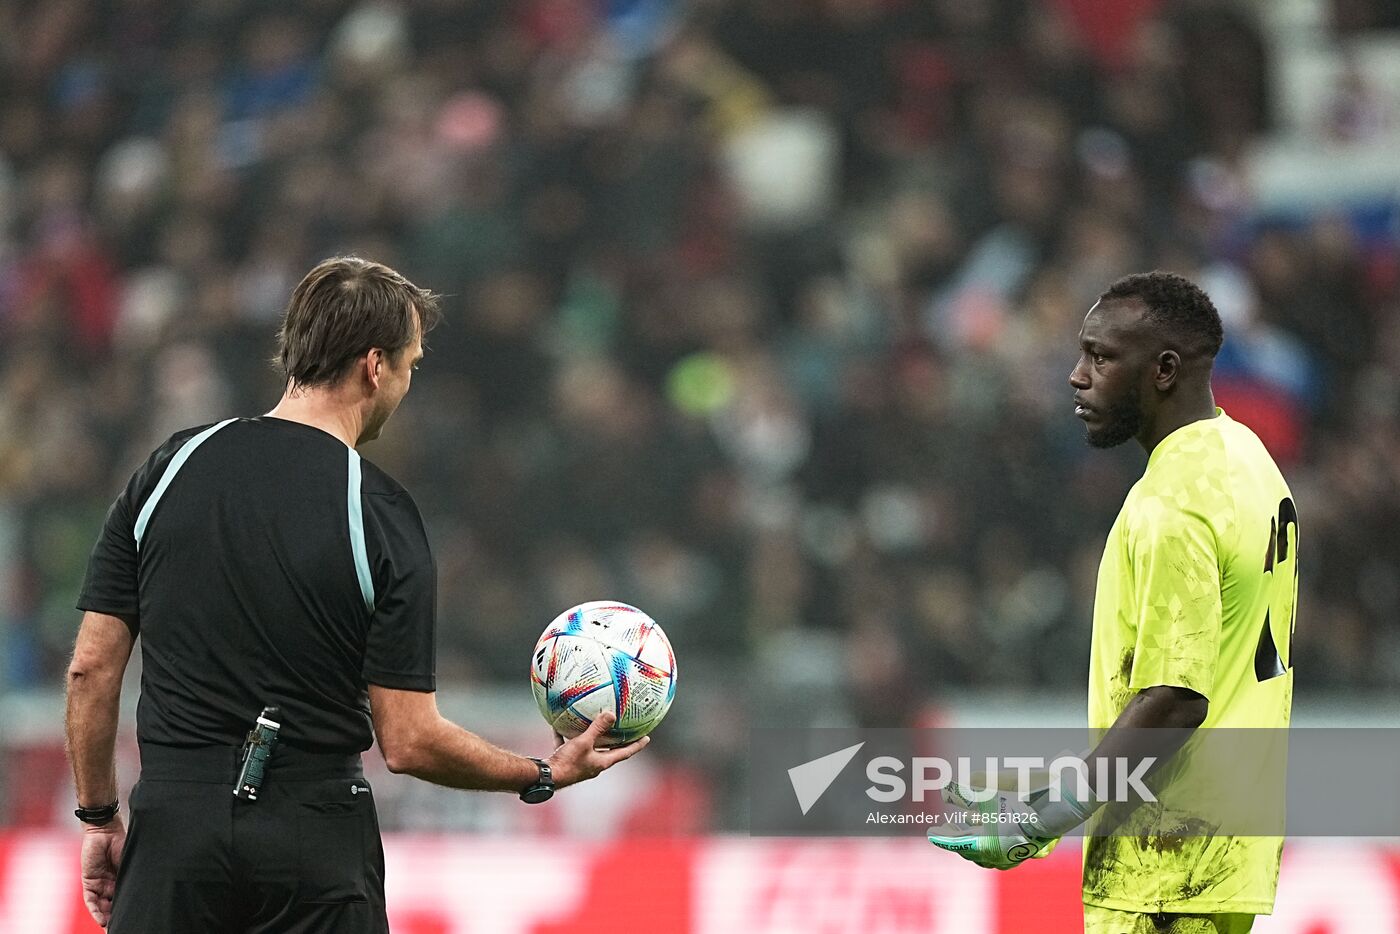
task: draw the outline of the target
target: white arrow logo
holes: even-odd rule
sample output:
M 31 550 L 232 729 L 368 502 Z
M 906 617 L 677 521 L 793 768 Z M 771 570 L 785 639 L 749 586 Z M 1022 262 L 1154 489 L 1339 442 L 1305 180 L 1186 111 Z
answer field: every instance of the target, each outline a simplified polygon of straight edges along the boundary
M 803 815 L 805 815 L 835 780 L 865 743 L 857 744 L 788 769 L 788 774 Z

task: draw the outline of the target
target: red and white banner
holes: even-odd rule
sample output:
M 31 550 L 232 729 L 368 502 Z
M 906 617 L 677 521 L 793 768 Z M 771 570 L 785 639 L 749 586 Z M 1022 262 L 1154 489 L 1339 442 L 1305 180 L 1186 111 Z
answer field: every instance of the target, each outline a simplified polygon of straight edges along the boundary
M 1078 895 L 1079 851 L 1066 845 L 1049 858 L 1005 873 L 984 871 L 916 840 L 790 840 L 727 838 L 630 839 L 608 842 L 488 837 L 398 835 L 386 839 L 390 920 L 394 934 L 916 934 L 1057 934 L 1082 930 Z M 1400 934 L 1400 844 L 1300 841 L 1287 847 L 1275 915 L 1256 922 L 1257 934 Z M 77 883 L 78 839 L 64 832 L 0 833 L 0 932 L 8 934 L 95 934 L 98 930 L 83 910 Z

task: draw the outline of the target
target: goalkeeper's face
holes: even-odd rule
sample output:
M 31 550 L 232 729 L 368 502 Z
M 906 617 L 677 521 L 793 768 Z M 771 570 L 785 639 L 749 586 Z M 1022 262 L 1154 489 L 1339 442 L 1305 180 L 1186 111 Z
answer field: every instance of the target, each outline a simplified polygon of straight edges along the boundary
M 1143 351 L 1141 314 L 1117 307 L 1106 314 L 1101 304 L 1096 304 L 1087 315 L 1080 333 L 1080 356 L 1069 378 L 1074 391 L 1075 415 L 1084 422 L 1086 442 L 1097 448 L 1113 447 L 1143 434 L 1147 418 L 1144 408 L 1143 380 L 1150 369 L 1150 354 Z
M 1136 437 L 1141 433 L 1144 419 L 1141 409 L 1141 393 L 1134 384 L 1122 398 L 1110 402 L 1105 409 L 1085 418 L 1085 439 L 1089 445 L 1098 448 L 1112 448 Z

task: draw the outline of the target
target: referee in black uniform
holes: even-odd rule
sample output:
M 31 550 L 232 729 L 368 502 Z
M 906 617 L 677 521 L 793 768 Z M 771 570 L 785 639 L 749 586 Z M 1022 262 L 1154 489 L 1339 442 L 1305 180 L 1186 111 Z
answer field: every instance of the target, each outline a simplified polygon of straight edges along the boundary
M 355 451 L 376 436 L 407 392 L 422 354 L 422 336 L 438 319 L 437 298 L 383 265 L 348 256 L 320 262 L 298 286 L 289 303 L 278 342 L 287 391 L 275 409 L 261 418 L 235 418 L 177 433 L 146 461 L 113 504 L 93 552 L 78 607 L 85 611 L 67 678 L 67 735 L 84 835 L 80 865 L 86 903 L 95 920 L 118 934 L 387 932 L 383 885 L 384 864 L 372 794 L 359 761 L 376 733 L 389 769 L 452 787 L 515 792 L 534 802 L 636 753 L 646 742 L 614 750 L 595 750 L 594 739 L 612 723 L 608 716 L 543 760 L 509 754 L 439 716 L 434 693 L 435 566 L 418 511 L 407 491 Z M 143 770 L 129 801 L 130 833 L 118 812 L 114 754 L 122 676 L 138 635 L 144 660 L 136 729 Z M 256 799 L 234 797 L 249 734 L 266 706 L 277 734 Z

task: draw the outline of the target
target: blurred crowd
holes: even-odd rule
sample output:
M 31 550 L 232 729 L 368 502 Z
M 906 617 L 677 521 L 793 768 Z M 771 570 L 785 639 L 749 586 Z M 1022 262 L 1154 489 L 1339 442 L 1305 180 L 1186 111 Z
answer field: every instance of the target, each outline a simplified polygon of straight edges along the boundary
M 1216 2 L 1097 4 L 1063 0 L 315 0 L 294 4 L 240 0 L 23 0 L 0 5 L 0 689 L 57 685 L 78 621 L 72 602 L 107 505 L 150 450 L 179 428 L 270 408 L 282 388 L 269 360 L 286 295 L 318 258 L 349 251 L 382 261 L 447 297 L 412 392 L 382 438 L 363 451 L 415 494 L 436 549 L 440 587 L 439 667 L 442 684 L 525 683 L 529 648 L 550 617 L 584 599 L 625 599 L 662 621 L 685 668 L 681 692 L 717 690 L 710 712 L 900 724 L 957 688 L 1083 690 L 1095 568 L 1106 531 L 1145 458 L 1133 444 L 1105 453 L 1085 446 L 1067 386 L 1080 319 L 1118 275 L 1160 266 L 1197 278 L 1213 295 L 1227 324 L 1217 401 L 1267 439 L 1293 486 L 1303 523 L 1303 590 L 1294 651 L 1300 688 L 1400 686 L 1400 256 L 1394 231 L 1339 214 L 1260 215 L 1241 168 L 1252 144 L 1274 128 L 1270 49 L 1248 7 Z M 1363 132 L 1382 116 L 1350 121 L 1339 103 L 1335 133 Z

